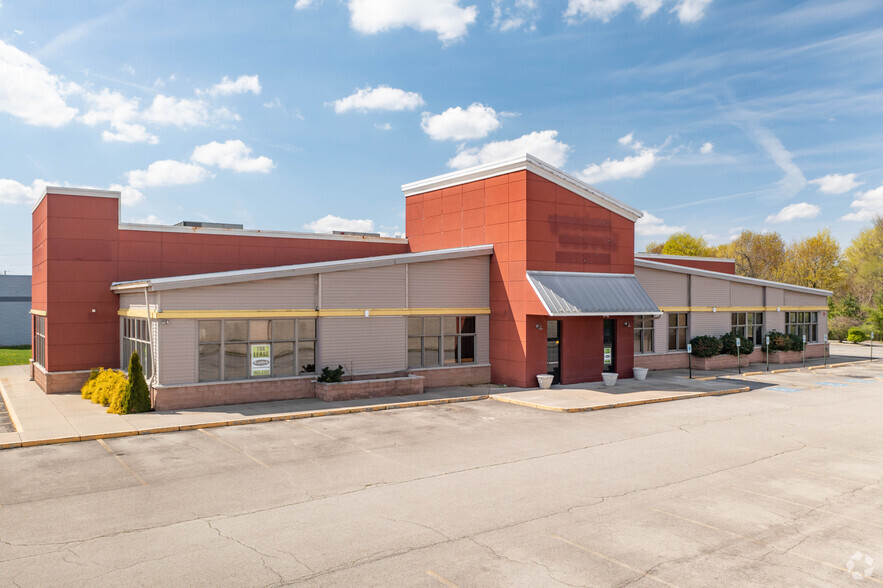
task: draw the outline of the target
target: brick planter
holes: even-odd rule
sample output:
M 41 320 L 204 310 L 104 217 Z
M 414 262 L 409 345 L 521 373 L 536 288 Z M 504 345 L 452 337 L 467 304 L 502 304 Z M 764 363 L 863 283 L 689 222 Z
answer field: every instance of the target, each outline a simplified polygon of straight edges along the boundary
M 737 368 L 737 356 L 726 354 L 722 354 L 708 358 L 692 357 L 692 368 L 695 369 L 708 371 L 711 370 L 718 370 L 733 369 Z M 743 367 L 747 367 L 751 360 L 750 355 L 742 355 L 739 359 L 739 364 Z
M 357 380 L 332 383 L 315 382 L 316 397 L 325 401 L 333 401 L 419 394 L 423 393 L 424 381 L 423 376 L 409 376 L 398 378 L 388 378 L 365 380 Z

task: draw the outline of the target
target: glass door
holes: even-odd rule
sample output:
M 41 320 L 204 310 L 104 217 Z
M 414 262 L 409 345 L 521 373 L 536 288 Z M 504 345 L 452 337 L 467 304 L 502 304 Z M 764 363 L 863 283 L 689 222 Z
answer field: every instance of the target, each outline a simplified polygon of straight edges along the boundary
M 615 319 L 604 319 L 603 324 L 603 372 L 615 372 Z
M 547 373 L 553 376 L 553 384 L 560 384 L 560 321 L 550 319 L 547 323 Z

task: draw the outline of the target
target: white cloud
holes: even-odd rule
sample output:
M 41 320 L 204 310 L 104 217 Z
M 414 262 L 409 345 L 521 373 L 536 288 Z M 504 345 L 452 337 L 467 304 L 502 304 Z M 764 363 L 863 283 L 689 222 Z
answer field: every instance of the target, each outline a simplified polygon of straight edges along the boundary
M 493 20 L 492 27 L 502 32 L 512 31 L 521 28 L 532 31 L 536 29 L 536 22 L 540 16 L 538 0 L 515 0 L 511 6 L 507 5 L 505 0 L 493 0 Z
M 462 7 L 459 0 L 348 0 L 352 28 L 362 33 L 374 34 L 404 27 L 410 27 L 423 32 L 435 32 L 441 41 L 448 43 L 466 36 L 469 26 L 475 22 L 478 12 L 475 6 Z
M 424 104 L 424 100 L 419 93 L 406 91 L 384 85 L 375 88 L 365 87 L 346 97 L 334 101 L 333 103 L 336 113 L 342 113 L 352 110 L 358 110 L 364 112 L 371 110 L 389 110 L 394 111 L 413 110 Z
M 765 222 L 778 223 L 790 222 L 799 219 L 811 219 L 816 217 L 820 212 L 820 207 L 803 202 L 789 205 L 785 207 L 777 213 L 767 217 Z
M 0 107 L 0 112 L 6 112 L 22 120 L 27 124 L 37 126 L 59 127 L 71 121 L 77 114 L 77 109 L 68 105 L 65 96 L 80 90 L 76 84 L 65 83 L 58 76 L 51 74 L 47 68 L 34 58 L 11 45 L 0 41 Z
M 810 184 L 815 184 L 819 186 L 819 191 L 828 194 L 841 194 L 850 191 L 864 183 L 855 181 L 856 173 L 850 174 L 829 174 L 823 177 L 809 181 Z
M 198 146 L 194 150 L 190 160 L 196 163 L 209 166 L 214 166 L 239 172 L 252 172 L 267 173 L 272 170 L 275 164 L 270 158 L 263 156 L 254 158 L 250 157 L 251 149 L 239 140 L 229 140 L 224 143 L 214 142 Z
M 496 112 L 491 107 L 478 103 L 474 103 L 465 109 L 458 106 L 447 109 L 443 113 L 435 115 L 427 112 L 422 114 L 421 128 L 434 140 L 462 140 L 483 138 L 500 127 L 500 122 Z
M 262 89 L 257 75 L 251 76 L 241 75 L 235 80 L 231 80 L 226 76 L 223 77 L 221 82 L 210 87 L 206 92 L 212 96 L 226 96 L 250 92 L 256 95 L 260 94 Z
M 556 139 L 558 132 L 554 130 L 546 130 L 527 134 L 513 140 L 490 142 L 481 147 L 465 148 L 461 146 L 457 155 L 448 161 L 447 165 L 455 170 L 521 156 L 528 153 L 556 167 L 561 167 L 566 162 L 570 146 Z
M 84 98 L 91 108 L 85 113 L 78 119 L 85 124 L 92 126 L 102 123 L 109 123 L 114 132 L 105 130 L 102 134 L 103 140 L 110 142 L 117 141 L 130 143 L 141 142 L 152 144 L 158 143 L 158 137 L 148 132 L 144 126 L 131 122 L 139 117 L 139 100 L 126 98 L 118 92 L 113 92 L 105 88 L 100 93 L 87 93 Z
M 857 198 L 849 205 L 857 211 L 843 216 L 840 220 L 855 221 L 868 221 L 872 220 L 877 216 L 883 216 L 883 184 L 880 187 L 857 194 Z
M 600 164 L 590 164 L 578 174 L 581 178 L 590 183 L 598 183 L 611 180 L 642 177 L 652 169 L 659 159 L 660 148 L 656 147 L 652 148 L 644 146 L 643 142 L 634 139 L 634 134 L 630 133 L 618 139 L 619 143 L 636 151 L 636 155 L 628 156 L 621 160 L 613 160 L 609 158 Z
M 777 183 L 784 195 L 790 197 L 795 195 L 805 187 L 807 182 L 801 170 L 793 161 L 792 155 L 775 135 L 768 129 L 756 123 L 749 123 L 748 128 L 752 137 L 770 156 L 778 167 L 784 172 L 784 176 Z
M 335 216 L 330 214 L 317 220 L 303 225 L 304 229 L 317 233 L 330 233 L 334 231 L 344 231 L 370 233 L 376 232 L 374 226 L 374 221 L 367 219 L 348 219 Z
M 714 148 L 714 144 L 710 142 L 705 142 L 700 148 L 700 153 L 705 154 L 711 154 Z
M 27 203 L 32 204 L 41 196 L 47 182 L 40 179 L 34 180 L 31 186 L 25 185 L 10 179 L 0 179 L 0 203 L 12 204 Z
M 198 183 L 212 176 L 209 171 L 198 165 L 171 160 L 161 160 L 153 163 L 145 170 L 132 170 L 127 172 L 128 184 L 133 188 L 139 188 L 157 186 L 167 186 Z
M 158 217 L 152 214 L 151 214 L 146 217 L 139 217 L 131 219 L 130 223 L 139 224 L 164 224 L 162 220 Z
M 392 124 L 388 122 L 384 123 L 375 123 L 375 125 L 374 125 L 377 130 L 386 131 L 392 130 L 393 128 Z
M 210 114 L 206 104 L 201 99 L 180 99 L 162 94 L 158 94 L 149 108 L 143 114 L 143 118 L 149 122 L 161 125 L 172 125 L 181 128 L 185 128 L 203 125 L 209 120 Z
M 685 226 L 670 226 L 664 224 L 664 220 L 646 211 L 642 211 L 644 215 L 636 221 L 635 228 L 636 234 L 642 236 L 667 236 L 677 232 L 685 231 Z
M 698 22 L 704 17 L 705 9 L 711 4 L 712 0 L 680 0 L 671 11 L 676 13 L 680 22 L 685 24 Z
M 320 0 L 297 0 L 294 6 L 295 10 L 302 10 L 316 7 L 320 2 Z
M 124 186 L 120 184 L 113 184 L 108 189 L 112 191 L 119 191 L 121 194 L 121 201 L 123 205 L 131 206 L 144 200 L 144 195 L 138 190 L 130 186 Z

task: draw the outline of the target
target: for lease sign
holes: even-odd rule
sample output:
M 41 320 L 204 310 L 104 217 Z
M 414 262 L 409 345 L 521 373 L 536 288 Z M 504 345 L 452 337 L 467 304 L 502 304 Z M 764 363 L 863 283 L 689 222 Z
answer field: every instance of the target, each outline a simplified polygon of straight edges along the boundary
M 251 376 L 267 376 L 271 375 L 270 344 L 253 344 L 251 347 Z

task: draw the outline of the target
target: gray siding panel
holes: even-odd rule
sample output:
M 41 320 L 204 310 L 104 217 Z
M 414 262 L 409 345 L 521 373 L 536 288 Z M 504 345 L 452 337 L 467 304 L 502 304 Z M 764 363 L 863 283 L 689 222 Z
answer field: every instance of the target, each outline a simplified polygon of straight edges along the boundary
M 668 272 L 652 269 L 635 267 L 635 275 L 640 283 L 658 306 L 687 306 L 689 302 L 689 293 L 688 289 L 689 275 L 672 272 Z
M 30 311 L 32 307 L 31 298 L 32 277 L 28 275 L 0 275 L 0 345 L 27 345 L 31 343 L 31 326 L 32 322 Z
M 119 307 L 122 309 L 127 309 L 133 307 L 137 307 L 144 308 L 145 304 L 144 294 L 142 293 L 123 293 L 119 295 Z
M 812 294 L 790 291 L 785 291 L 785 306 L 827 306 L 827 297 Z
M 690 338 L 702 335 L 720 336 L 730 331 L 731 327 L 731 312 L 691 312 L 689 319 L 689 336 Z
M 318 322 L 319 370 L 323 367 L 343 365 L 349 373 L 369 373 L 404 370 L 407 368 L 407 317 L 321 317 Z
M 653 336 L 654 340 L 654 346 L 653 353 L 659 353 L 668 351 L 668 314 L 665 314 L 661 317 L 653 320 L 654 330 Z M 688 319 L 688 337 L 689 335 L 689 317 Z
M 189 319 L 174 319 L 163 325 L 159 326 L 159 339 L 160 383 L 164 385 L 192 383 L 197 381 L 197 321 Z
M 784 291 L 780 288 L 766 287 L 766 301 L 765 305 L 768 306 L 780 307 L 784 305 Z
M 406 307 L 405 286 L 405 265 L 383 267 L 323 274 L 321 278 L 322 288 L 321 308 L 331 309 L 376 308 L 402 308 Z
M 777 312 L 774 310 L 765 313 L 765 331 L 767 332 L 774 330 L 781 332 L 785 331 L 785 312 Z
M 282 309 L 315 309 L 316 276 L 301 276 L 288 278 L 174 290 L 162 292 L 162 310 L 218 310 L 255 309 L 259 310 Z
M 730 299 L 730 282 L 722 279 L 716 279 L 693 275 L 692 278 L 692 285 L 691 306 L 727 306 Z
M 756 307 L 759 309 L 764 306 L 764 287 L 755 285 L 745 284 L 734 282 L 729 282 L 730 286 L 730 305 L 737 307 Z
M 489 257 L 480 257 L 410 264 L 408 270 L 408 307 L 417 308 L 466 308 L 487 307 L 489 303 Z
M 480 315 L 476 317 L 476 362 L 480 364 L 485 364 L 490 362 L 489 357 L 489 315 Z

